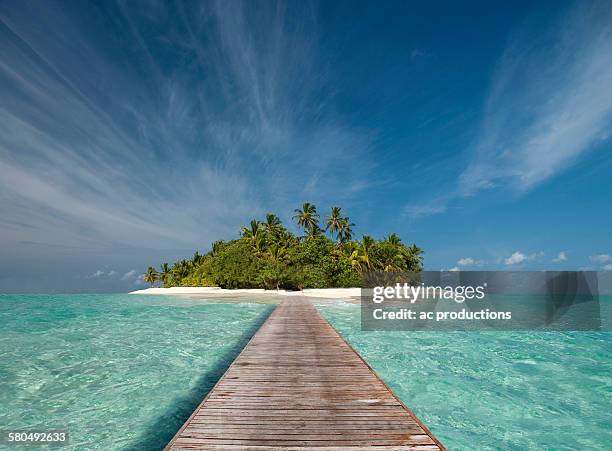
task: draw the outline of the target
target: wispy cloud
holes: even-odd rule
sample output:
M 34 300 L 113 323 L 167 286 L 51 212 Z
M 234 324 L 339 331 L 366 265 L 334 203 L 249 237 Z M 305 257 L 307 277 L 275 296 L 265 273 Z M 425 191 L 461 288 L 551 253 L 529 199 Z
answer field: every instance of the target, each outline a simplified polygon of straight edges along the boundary
M 609 262 L 612 262 L 612 255 L 608 254 L 597 254 L 595 255 L 591 255 L 589 258 L 591 262 L 598 264 L 605 264 Z
M 551 17 L 547 26 L 541 21 L 527 24 L 513 33 L 493 75 L 476 138 L 467 151 L 467 164 L 460 173 L 455 188 L 434 200 L 436 213 L 445 211 L 444 207 L 460 199 L 473 196 L 483 191 L 495 189 L 524 193 L 577 163 L 582 156 L 610 138 L 612 119 L 612 5 L 604 1 L 584 1 Z M 428 216 L 426 208 L 422 206 L 424 214 L 411 215 L 416 219 Z
M 128 271 L 122 276 L 122 280 L 128 280 L 132 279 L 137 276 L 137 271 L 133 269 L 129 271 Z
M 88 278 L 92 279 L 95 278 L 99 278 L 105 275 L 105 272 L 101 270 L 97 270 L 97 271 L 92 274 L 91 274 L 85 277 Z
M 458 266 L 468 266 L 481 265 L 485 262 L 484 261 L 475 259 L 470 257 L 465 257 L 458 260 L 457 263 Z
M 244 2 L 218 2 L 182 5 L 179 20 L 164 20 L 170 12 L 163 1 L 144 11 L 128 3 L 111 12 L 123 26 L 103 33 L 115 32 L 131 45 L 112 48 L 113 58 L 108 57 L 109 40 L 102 46 L 94 24 L 83 23 L 53 3 L 44 8 L 24 4 L 22 8 L 0 7 L 0 94 L 4 100 L 0 113 L 0 187 L 6 195 L 0 198 L 2 213 L 23 227 L 1 225 L 0 243 L 34 240 L 43 234 L 48 242 L 65 245 L 127 246 L 169 248 L 192 248 L 228 234 L 249 217 L 265 212 L 273 205 L 278 210 L 303 201 L 301 189 L 311 179 L 311 200 L 321 201 L 359 194 L 342 190 L 370 169 L 365 151 L 373 138 L 368 132 L 352 128 L 332 111 L 333 96 L 320 95 L 327 79 L 325 67 L 320 63 L 317 24 L 307 5 L 304 10 L 287 12 L 282 4 L 261 6 Z M 142 33 L 143 25 L 156 23 L 155 37 Z M 256 8 L 259 21 L 246 20 Z M 177 66 L 168 65 L 164 58 L 177 58 Z M 164 41 L 166 50 L 156 51 Z M 137 59 L 142 65 L 128 64 Z M 338 164 L 347 170 L 336 171 Z
M 98 269 L 100 270 L 97 270 L 93 273 L 86 276 L 84 277 L 87 279 L 98 279 L 105 278 L 103 279 L 113 278 L 118 275 L 118 271 L 112 270 L 106 271 Z
M 475 158 L 460 177 L 460 190 L 462 194 L 473 194 L 480 190 L 498 186 L 506 186 L 518 191 L 525 191 L 562 171 L 602 140 L 608 138 L 612 115 L 612 11 L 609 2 L 577 2 L 576 6 L 553 23 L 550 29 L 521 30 L 513 36 L 498 65 L 484 112 L 484 117 L 475 147 Z
M 410 55 L 412 59 L 414 59 L 429 58 L 433 56 L 432 52 L 426 49 L 422 48 L 415 48 L 411 51 Z
M 403 212 L 409 219 L 415 220 L 420 218 L 438 214 L 440 214 L 446 211 L 446 206 L 442 205 L 438 205 L 432 204 L 430 205 L 424 204 L 422 205 L 413 205 L 405 206 Z
M 592 263 L 592 265 L 583 270 L 594 271 L 612 271 L 612 255 L 606 254 L 599 254 L 588 257 Z

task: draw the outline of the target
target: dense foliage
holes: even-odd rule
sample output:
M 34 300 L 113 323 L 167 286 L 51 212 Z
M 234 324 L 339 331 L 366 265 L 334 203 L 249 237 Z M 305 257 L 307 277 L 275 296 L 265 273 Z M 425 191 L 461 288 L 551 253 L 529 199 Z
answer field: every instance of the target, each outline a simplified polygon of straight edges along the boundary
M 304 229 L 304 236 L 296 236 L 286 229 L 276 215 L 269 213 L 263 222 L 252 220 L 248 227 L 243 227 L 240 239 L 214 242 L 208 254 L 202 255 L 196 252 L 192 260 L 181 260 L 171 266 L 166 263 L 162 264 L 159 271 L 152 267 L 148 268 L 144 279 L 152 285 L 159 281 L 164 287 L 179 286 L 218 286 L 224 288 L 241 288 L 292 289 L 360 286 L 360 274 L 366 270 L 389 271 L 420 271 L 422 267 L 422 251 L 416 245 L 406 246 L 395 233 L 381 240 L 376 240 L 365 234 L 360 240 L 353 240 L 352 224 L 339 207 L 333 207 L 321 227 L 315 205 L 306 202 L 301 209 L 296 209 L 294 219 L 299 228 Z

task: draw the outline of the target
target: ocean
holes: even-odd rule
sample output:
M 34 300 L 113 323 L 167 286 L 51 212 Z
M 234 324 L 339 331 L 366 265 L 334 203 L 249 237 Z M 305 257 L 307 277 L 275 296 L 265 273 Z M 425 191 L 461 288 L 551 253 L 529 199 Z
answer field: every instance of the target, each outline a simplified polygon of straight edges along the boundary
M 206 301 L 177 297 L 93 294 L 89 295 L 0 295 L 0 431 L 64 429 L 69 431 L 69 445 L 63 449 L 161 449 L 170 439 L 269 314 L 273 306 L 259 303 Z M 320 303 L 319 310 L 394 391 L 449 449 L 610 449 L 612 445 L 609 410 L 612 403 L 612 332 L 361 332 L 358 306 L 346 303 Z

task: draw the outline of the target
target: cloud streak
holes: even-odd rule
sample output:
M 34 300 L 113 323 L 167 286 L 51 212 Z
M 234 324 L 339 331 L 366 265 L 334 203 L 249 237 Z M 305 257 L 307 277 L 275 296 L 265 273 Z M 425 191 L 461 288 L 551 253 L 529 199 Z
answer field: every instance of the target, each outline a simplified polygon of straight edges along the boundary
M 459 174 L 454 188 L 431 201 L 437 206 L 427 215 L 426 204 L 419 209 L 412 206 L 407 207 L 414 219 L 445 211 L 452 202 L 494 189 L 523 194 L 575 164 L 587 153 L 610 138 L 612 121 L 612 5 L 604 1 L 576 2 L 573 7 L 553 15 L 545 27 L 542 20 L 528 22 L 512 34 L 494 72 L 475 138 L 466 153 L 467 163 Z
M 129 270 L 122 276 L 122 280 L 129 280 L 135 278 L 137 275 L 137 271 L 135 270 Z
M 372 136 L 347 126 L 328 109 L 334 98 L 320 95 L 326 83 L 325 69 L 320 64 L 316 24 L 309 9 L 286 11 L 281 3 L 264 8 L 241 2 L 217 2 L 180 6 L 179 12 L 158 1 L 146 13 L 127 4 L 105 13 L 117 18 L 117 30 L 107 29 L 98 37 L 95 23 L 82 23 L 52 3 L 43 9 L 25 5 L 21 8 L 0 7 L 0 94 L 4 100 L 0 113 L 0 206 L 13 225 L 0 222 L 3 243 L 30 241 L 43 235 L 49 243 L 80 247 L 86 245 L 173 248 L 196 248 L 214 238 L 225 237 L 248 217 L 265 213 L 273 204 L 277 210 L 303 201 L 301 190 L 311 179 L 311 200 L 325 200 L 335 189 L 338 197 L 357 195 L 341 189 L 362 174 L 367 166 L 365 153 Z M 104 41 L 106 34 L 115 32 L 129 46 L 109 48 L 113 41 Z M 156 27 L 153 38 L 142 32 L 145 26 Z M 350 169 L 341 173 L 333 170 L 337 163 Z M 249 21 L 256 9 L 260 22 Z
M 603 264 L 610 262 L 612 262 L 612 256 L 609 254 L 597 254 L 589 257 L 592 263 Z
M 458 260 L 457 263 L 458 266 L 478 266 L 484 264 L 485 262 L 481 260 L 477 260 L 473 258 L 469 257 L 465 257 Z
M 474 159 L 460 176 L 460 194 L 471 195 L 481 190 L 498 186 L 505 186 L 520 192 L 526 191 L 564 170 L 601 141 L 608 138 L 612 115 L 612 11 L 609 2 L 578 2 L 574 8 L 555 21 L 550 29 L 533 32 L 522 30 L 513 36 L 498 65 L 484 112 L 484 117 L 475 147 L 476 151 Z

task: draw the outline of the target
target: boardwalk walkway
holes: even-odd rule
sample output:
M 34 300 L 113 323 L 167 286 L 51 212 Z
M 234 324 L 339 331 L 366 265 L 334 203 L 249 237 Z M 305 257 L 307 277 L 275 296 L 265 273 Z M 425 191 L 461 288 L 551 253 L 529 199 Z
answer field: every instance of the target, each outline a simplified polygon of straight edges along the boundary
M 215 386 L 167 446 L 165 450 L 224 450 L 307 449 L 318 446 L 320 450 L 376 449 L 381 450 L 435 450 L 444 449 L 428 430 L 393 394 L 361 358 L 336 332 L 307 299 L 293 298 L 285 301 L 277 307 Z

